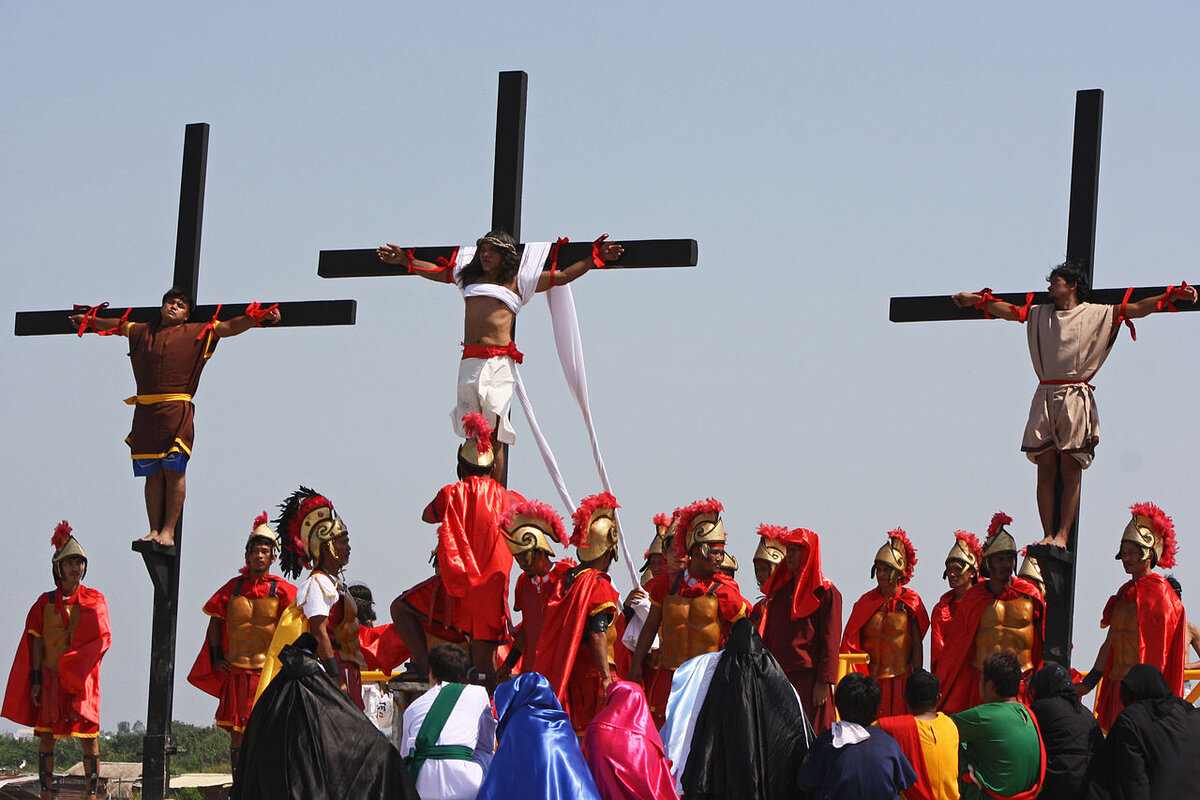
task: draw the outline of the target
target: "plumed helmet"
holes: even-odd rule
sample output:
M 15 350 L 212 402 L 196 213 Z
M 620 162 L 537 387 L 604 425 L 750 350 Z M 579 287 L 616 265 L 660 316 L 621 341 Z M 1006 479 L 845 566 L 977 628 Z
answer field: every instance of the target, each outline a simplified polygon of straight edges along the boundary
M 534 550 L 541 550 L 553 557 L 554 552 L 549 542 L 552 539 L 562 545 L 566 545 L 567 541 L 562 519 L 556 511 L 548 505 L 534 500 L 524 500 L 510 506 L 501 522 L 502 532 L 510 552 L 515 556 Z
M 727 552 L 724 557 L 720 567 L 721 570 L 733 576 L 739 568 L 739 564 L 736 558 L 733 554 Z
M 491 443 L 492 429 L 484 416 L 478 412 L 471 412 L 462 417 L 463 428 L 467 438 L 458 449 L 458 457 L 463 464 L 469 468 L 476 470 L 488 469 L 493 465 L 495 454 Z
M 280 544 L 278 536 L 268 523 L 268 514 L 264 511 L 254 519 L 251 530 L 246 543 L 246 547 L 247 551 L 258 539 L 264 541 L 270 545 L 273 553 L 279 550 Z
M 887 541 L 876 553 L 871 569 L 871 576 L 874 578 L 878 563 L 883 563 L 900 573 L 902 585 L 908 583 L 911 579 L 917 561 L 915 548 L 904 530 L 898 528 L 888 532 Z
M 990 577 L 988 564 L 988 560 L 995 555 L 1011 553 L 1015 557 L 1018 553 L 1018 548 L 1013 538 L 1005 526 L 1012 522 L 1012 518 L 1008 515 L 1001 511 L 994 514 L 988 529 L 987 538 L 983 546 L 981 556 L 981 572 L 986 577 Z
M 1045 581 L 1040 566 L 1037 559 L 1029 556 L 1026 552 L 1027 548 L 1022 548 L 1020 554 L 1023 558 L 1017 573 L 1018 576 L 1034 582 L 1043 593 L 1045 593 Z
M 307 487 L 301 486 L 280 505 L 281 513 L 274 522 L 284 536 L 280 562 L 281 569 L 291 577 L 297 577 L 304 568 L 310 568 L 319 562 L 323 550 L 333 553 L 331 545 L 335 539 L 348 535 L 348 530 L 329 499 Z
M 1177 549 L 1175 532 L 1172 518 L 1151 502 L 1136 504 L 1130 507 L 1132 518 L 1125 528 L 1121 540 L 1134 542 L 1142 552 L 1142 562 L 1154 558 L 1152 566 L 1167 568 L 1174 568 Z M 1120 561 L 1120 553 L 1115 557 Z
M 52 536 L 52 544 L 55 549 L 52 559 L 52 572 L 56 582 L 62 578 L 61 569 L 62 562 L 71 557 L 81 557 L 85 563 L 84 574 L 86 574 L 86 568 L 87 556 L 86 552 L 78 541 L 72 534 L 72 529 L 67 520 L 62 520 L 56 527 Z
M 695 548 L 702 548 L 702 555 L 707 555 L 709 546 L 713 544 L 726 544 L 726 534 L 720 515 L 723 510 L 722 503 L 710 498 L 692 504 L 676 511 L 676 525 L 675 546 L 677 554 L 681 557 L 687 557 Z
M 602 557 L 611 550 L 616 561 L 619 532 L 614 512 L 619 506 L 614 496 L 607 491 L 584 498 L 572 517 L 574 525 L 570 544 L 575 547 L 579 561 L 585 563 Z
M 674 519 L 663 512 L 654 516 L 655 534 L 644 554 L 645 561 L 640 569 L 640 582 L 644 587 L 653 577 L 650 568 L 650 558 L 654 555 L 666 556 L 667 539 Z
M 962 562 L 966 567 L 978 573 L 981 565 L 982 547 L 976 535 L 958 529 L 955 533 L 955 542 L 944 560 L 948 562 L 952 560 Z M 948 576 L 944 570 L 942 578 L 944 579 Z
M 787 534 L 787 529 L 782 526 L 764 524 L 760 524 L 757 530 L 760 539 L 752 560 L 762 560 L 771 564 L 773 568 L 784 561 L 786 547 L 781 537 Z

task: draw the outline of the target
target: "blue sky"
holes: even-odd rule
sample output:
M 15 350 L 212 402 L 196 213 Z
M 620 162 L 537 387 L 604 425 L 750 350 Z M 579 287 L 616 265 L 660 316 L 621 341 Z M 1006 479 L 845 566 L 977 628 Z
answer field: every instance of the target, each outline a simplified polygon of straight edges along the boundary
M 405 279 L 320 280 L 315 273 L 319 249 L 473 241 L 489 224 L 497 72 L 529 72 L 523 238 L 696 238 L 697 269 L 589 274 L 576 287 L 595 417 L 633 550 L 644 549 L 652 515 L 709 495 L 722 500 L 745 594 L 756 597 L 748 565 L 760 521 L 821 531 L 827 570 L 850 601 L 869 588 L 869 559 L 890 527 L 906 527 L 920 551 L 915 586 L 931 606 L 943 589 L 940 565 L 958 527 L 981 533 L 997 508 L 1011 513 L 1018 541 L 1037 539 L 1033 470 L 1017 449 L 1034 381 L 1020 328 L 1005 323 L 889 324 L 888 297 L 991 287 L 998 291 L 1033 290 L 1064 253 L 1074 91 L 1106 90 L 1096 262 L 1097 285 L 1165 284 L 1196 277 L 1200 64 L 1191 39 L 1199 14 L 1191 4 L 967 4 L 469 3 L 446 4 L 0 4 L 0 67 L 6 83 L 0 168 L 5 313 L 109 301 L 115 306 L 154 303 L 170 281 L 184 125 L 212 124 L 199 300 L 357 298 L 359 323 L 352 328 L 252 332 L 221 345 L 197 395 L 197 446 L 190 474 L 175 716 L 208 721 L 215 704 L 183 681 L 206 625 L 199 606 L 238 566 L 251 519 L 303 482 L 330 495 L 353 529 L 350 579 L 367 581 L 384 601 L 426 576 L 434 529 L 419 522 L 420 509 L 453 474 L 452 389 L 461 334 L 461 301 L 452 289 Z M 132 380 L 118 339 L 14 338 L 2 349 L 4 392 L 10 614 L 0 628 L 0 645 L 15 648 L 26 607 L 48 584 L 49 534 L 67 517 L 92 556 L 88 581 L 110 597 L 115 643 L 103 669 L 103 728 L 144 717 L 151 587 L 128 542 L 144 530 L 141 485 L 130 474 L 124 445 Z M 1152 499 L 1176 517 L 1186 601 L 1194 589 L 1197 316 L 1146 319 L 1135 345 L 1124 334 L 1097 380 L 1103 442 L 1084 482 L 1076 659 L 1089 664 L 1098 646 L 1101 602 L 1124 578 L 1113 557 L 1129 503 Z M 583 426 L 562 381 L 540 300 L 522 314 L 519 339 L 534 405 L 577 498 L 598 489 Z M 552 503 L 556 497 L 521 419 L 511 486 Z

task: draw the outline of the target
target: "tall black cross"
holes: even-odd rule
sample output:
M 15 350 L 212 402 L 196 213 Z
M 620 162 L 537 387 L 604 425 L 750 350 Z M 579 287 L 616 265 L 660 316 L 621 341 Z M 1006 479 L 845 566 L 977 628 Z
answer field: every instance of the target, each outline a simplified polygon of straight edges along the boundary
M 1090 285 L 1093 278 L 1096 216 L 1100 154 L 1103 90 L 1078 90 L 1076 100 L 1066 259 L 1084 268 Z M 1046 659 L 1070 666 L 1079 514 L 1077 510 L 1070 534 L 1067 552 L 1049 545 L 1029 546 L 1028 555 L 1037 559 L 1046 582 L 1048 599 L 1044 651 Z M 984 319 L 983 311 L 958 308 L 947 295 L 891 298 L 890 321 L 901 322 Z M 1092 289 L 1089 302 L 1120 304 L 1126 289 Z M 1130 300 L 1134 301 L 1163 293 L 1167 287 L 1139 287 L 1133 289 Z M 1026 303 L 1026 292 L 998 294 L 997 298 L 1022 306 Z M 1034 292 L 1034 304 L 1050 302 L 1048 292 Z M 1200 304 L 1180 304 L 1179 311 L 1200 310 Z M 1053 526 L 1061 522 L 1060 509 L 1056 508 Z M 1061 475 L 1056 497 L 1061 499 Z
M 520 233 L 526 106 L 528 75 L 522 71 L 500 72 L 499 79 L 491 229 L 506 231 L 519 241 Z M 650 240 L 622 240 L 624 254 L 619 260 L 607 264 L 608 268 L 688 267 L 697 265 L 697 242 L 692 239 Z M 320 251 L 318 274 L 325 278 L 390 276 L 410 274 L 406 267 L 393 266 L 379 260 L 375 248 L 367 249 Z M 560 251 L 560 262 L 568 264 L 591 257 L 591 242 L 565 244 Z M 416 247 L 415 258 L 432 262 L 440 258 L 449 258 L 456 249 L 452 246 Z M 507 482 L 506 474 L 500 477 L 503 483 Z M 505 474 L 509 462 L 505 459 Z
M 135 542 L 133 549 L 142 554 L 154 587 L 147 721 L 143 753 L 143 799 L 162 800 L 167 790 L 169 755 L 176 751 L 170 742 L 179 586 L 179 550 L 182 541 L 183 519 L 182 513 L 176 527 L 174 553 L 144 542 Z M 172 285 L 187 289 L 195 299 L 197 290 L 209 127 L 205 122 L 186 125 L 175 260 Z M 353 325 L 357 306 L 355 300 L 279 302 L 282 315 L 280 327 L 339 325 Z M 68 334 L 77 332 L 67 319 L 74 311 L 63 310 L 17 313 L 14 331 L 18 336 Z M 160 318 L 160 306 L 133 308 L 128 319 L 146 323 Z M 219 318 L 224 320 L 239 316 L 248 303 L 223 304 Z M 211 319 L 217 306 L 196 306 L 192 319 Z M 110 316 L 119 316 L 121 309 L 110 309 Z

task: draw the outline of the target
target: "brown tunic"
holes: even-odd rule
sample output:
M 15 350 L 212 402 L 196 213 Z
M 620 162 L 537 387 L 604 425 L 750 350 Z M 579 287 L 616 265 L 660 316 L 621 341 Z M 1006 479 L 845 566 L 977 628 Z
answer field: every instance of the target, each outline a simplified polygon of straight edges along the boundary
M 164 327 L 157 323 L 134 323 L 126 325 L 125 334 L 129 340 L 129 354 L 139 397 L 169 394 L 195 395 L 201 373 L 219 339 L 211 334 L 200 335 L 207 323 L 188 323 Z M 194 431 L 194 405 L 191 401 L 174 400 L 163 402 L 138 402 L 135 407 L 131 432 L 126 439 L 134 459 L 161 458 L 176 450 L 191 455 Z

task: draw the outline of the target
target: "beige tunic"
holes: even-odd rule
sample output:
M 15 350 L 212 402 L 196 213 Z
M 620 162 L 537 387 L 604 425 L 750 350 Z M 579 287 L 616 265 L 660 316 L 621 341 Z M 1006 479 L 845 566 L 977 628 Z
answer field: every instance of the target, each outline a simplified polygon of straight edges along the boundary
M 1037 455 L 1049 448 L 1073 455 L 1085 469 L 1090 465 L 1099 436 L 1099 419 L 1092 391 L 1088 385 L 1105 361 L 1115 340 L 1115 330 L 1112 324 L 1113 305 L 1082 303 L 1070 310 L 1059 310 L 1052 304 L 1037 305 L 1031 309 L 1026 323 L 1029 350 L 1035 372 L 1041 382 L 1033 397 L 1021 448 L 1033 462 Z M 1056 385 L 1046 383 L 1059 381 L 1069 383 Z

